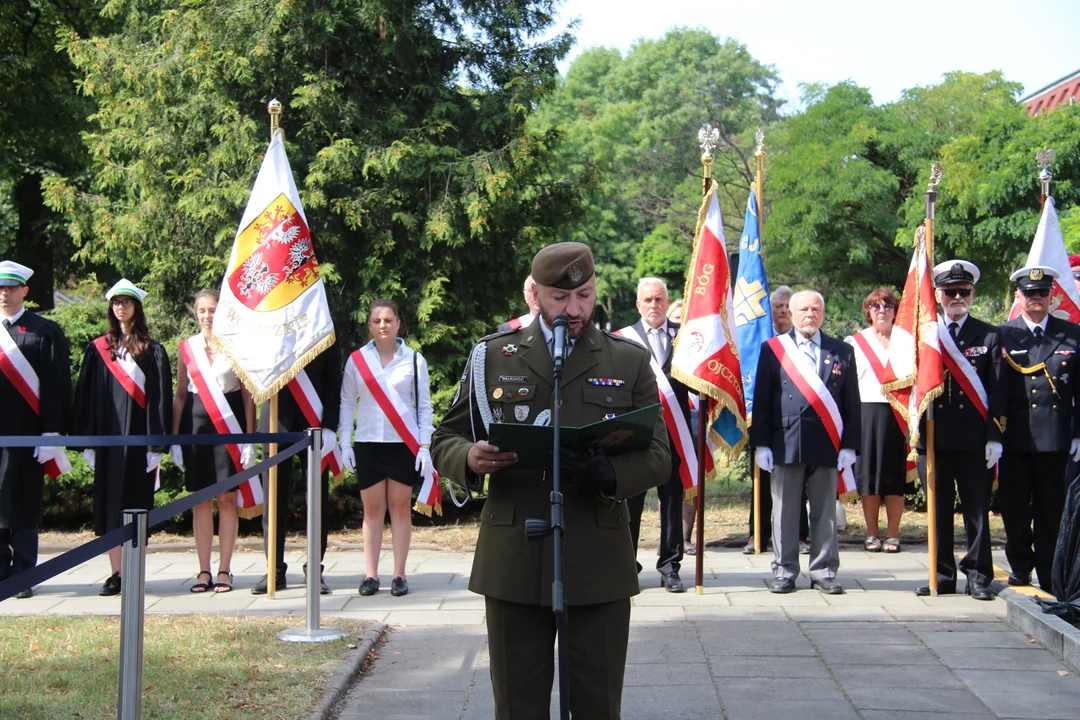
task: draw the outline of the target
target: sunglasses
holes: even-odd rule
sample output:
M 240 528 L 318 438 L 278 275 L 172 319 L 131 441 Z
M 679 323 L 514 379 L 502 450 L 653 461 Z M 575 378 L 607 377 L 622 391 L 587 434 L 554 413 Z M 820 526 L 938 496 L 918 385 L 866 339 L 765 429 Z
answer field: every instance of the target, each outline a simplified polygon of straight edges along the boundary
M 879 312 L 890 310 L 895 310 L 899 307 L 893 303 L 873 303 L 868 306 L 872 311 Z
M 1046 298 L 1050 296 L 1050 289 L 1044 288 L 1037 289 L 1025 289 L 1021 291 L 1024 296 L 1028 298 L 1037 297 Z
M 962 298 L 966 298 L 970 297 L 972 290 L 968 288 L 943 288 L 942 291 L 945 296 L 952 298 L 960 297 Z

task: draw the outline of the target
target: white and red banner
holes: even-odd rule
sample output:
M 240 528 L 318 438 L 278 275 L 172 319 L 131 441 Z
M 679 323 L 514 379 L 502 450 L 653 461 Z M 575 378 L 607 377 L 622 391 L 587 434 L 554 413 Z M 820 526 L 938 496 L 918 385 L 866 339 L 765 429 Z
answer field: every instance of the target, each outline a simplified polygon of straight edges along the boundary
M 844 425 L 842 417 L 834 399 L 823 381 L 807 362 L 798 359 L 794 356 L 799 353 L 792 338 L 786 333 L 767 340 L 768 344 L 780 362 L 781 366 L 793 383 L 817 414 L 836 452 L 840 452 Z M 840 496 L 858 490 L 851 467 L 845 467 L 838 475 L 837 491 Z
M 0 371 L 16 389 L 35 413 L 40 417 L 40 381 L 35 370 L 6 329 L 0 327 Z M 44 463 L 44 471 L 50 478 L 55 479 L 72 469 L 63 447 L 52 447 L 45 450 L 53 456 Z
M 888 364 L 895 378 L 881 386 L 892 407 L 906 420 L 910 432 L 909 445 L 914 448 L 918 445 L 921 417 L 929 405 L 942 391 L 944 380 L 944 369 L 940 342 L 936 300 L 930 270 L 933 266 L 933 258 L 928 256 L 926 241 L 925 226 L 920 226 L 916 233 L 914 250 L 894 326 Z
M 145 410 L 147 403 L 145 386 L 146 382 L 145 375 L 133 358 L 114 359 L 106 336 L 100 336 L 94 340 L 94 345 L 108 370 L 141 408 Z
M 510 329 L 516 330 L 530 325 L 536 316 L 531 314 L 527 314 L 510 320 L 508 322 Z
M 895 375 L 888 364 L 887 351 L 871 337 L 872 330 L 867 329 L 854 334 L 853 338 L 858 351 L 865 360 L 873 373 L 879 384 L 884 384 L 895 379 Z M 911 453 L 911 445 L 907 442 L 908 432 L 907 421 L 895 407 L 891 407 L 895 418 L 901 431 L 905 438 L 905 475 L 908 481 L 914 482 L 917 478 L 917 464 Z M 886 356 L 883 364 L 881 354 Z M 901 335 L 897 334 L 898 341 Z
M 1050 300 L 1050 313 L 1060 318 L 1076 323 L 1080 323 L 1080 296 L 1073 281 L 1069 258 L 1062 235 L 1054 199 L 1048 196 L 1027 259 L 1026 266 L 1038 265 L 1052 268 L 1058 272 L 1059 277 L 1055 279 Z M 1015 300 L 1010 311 L 1009 320 L 1014 319 L 1020 315 L 1019 303 Z
M 954 379 L 961 387 L 972 404 L 979 412 L 984 421 L 988 419 L 988 397 L 984 386 L 975 369 L 956 344 L 948 330 L 944 320 L 939 318 L 939 338 L 941 346 L 944 365 Z
M 244 432 L 222 390 L 213 377 L 211 364 L 206 354 L 204 339 L 201 334 L 180 342 L 179 348 L 189 375 L 210 418 L 219 434 L 240 434 Z M 245 509 L 256 508 L 263 503 L 262 487 L 258 475 L 247 480 L 238 487 L 238 507 Z M 240 448 L 233 442 L 225 445 L 238 473 L 243 467 Z
M 287 387 L 301 411 L 309 427 L 323 427 L 322 422 L 324 410 L 323 404 L 317 392 L 306 371 L 301 369 Z M 329 468 L 336 484 L 341 482 L 344 476 L 343 461 L 333 432 L 323 433 L 324 440 L 321 455 L 320 471 L 324 471 Z
M 747 429 L 741 370 L 737 347 L 733 312 L 731 279 L 719 205 L 716 195 L 717 184 L 713 181 L 701 207 L 692 260 L 687 275 L 683 316 L 672 359 L 672 376 L 711 401 L 709 406 L 708 435 L 720 449 L 721 463 L 725 465 L 742 451 L 747 439 Z
M 353 352 L 350 357 L 356 366 L 368 390 L 404 443 L 415 456 L 420 450 L 418 421 L 412 408 L 407 405 L 396 390 L 391 386 L 372 343 Z M 418 497 L 414 509 L 430 516 L 433 510 L 441 516 L 441 492 L 439 476 L 433 467 L 426 467 Z
M 283 388 L 307 363 L 334 342 L 335 335 L 311 235 L 287 156 L 282 132 L 277 132 L 271 140 L 240 223 L 220 291 L 220 298 L 212 329 L 236 372 L 257 403 L 262 403 Z

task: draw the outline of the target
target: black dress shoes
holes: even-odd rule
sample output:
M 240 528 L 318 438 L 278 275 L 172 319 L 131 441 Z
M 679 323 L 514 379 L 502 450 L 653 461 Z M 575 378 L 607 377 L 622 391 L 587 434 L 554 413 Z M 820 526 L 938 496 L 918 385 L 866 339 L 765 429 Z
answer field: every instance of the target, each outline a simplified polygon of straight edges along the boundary
M 670 573 L 661 573 L 661 587 L 662 587 L 669 592 L 676 593 L 681 593 L 685 592 L 685 587 L 678 574 L 678 572 L 672 572 Z
M 816 588 L 825 594 L 834 595 L 844 594 L 844 591 L 841 585 L 834 579 L 824 579 L 820 580 L 811 580 L 811 590 Z
M 1030 585 L 1030 573 L 1012 573 L 1008 576 L 1007 583 L 1010 586 L 1026 586 Z
M 380 588 L 380 580 L 377 578 L 365 577 L 359 587 L 359 596 L 373 596 Z
M 33 588 L 28 588 L 21 591 L 14 596 L 17 599 L 28 599 L 33 597 Z
M 252 595 L 263 595 L 268 593 L 268 577 L 264 574 L 261 578 L 251 589 Z M 275 591 L 283 590 L 287 588 L 286 575 L 282 573 L 276 576 Z
M 390 594 L 393 596 L 398 597 L 408 594 L 409 588 L 407 581 L 401 577 L 392 578 Z
M 938 583 L 938 594 L 956 594 L 956 588 L 955 583 Z M 931 596 L 931 590 L 928 585 L 918 587 L 914 592 L 916 596 L 922 597 Z
M 975 582 L 969 581 L 966 587 L 966 591 L 973 599 L 983 601 L 989 601 L 995 599 L 995 595 L 988 586 L 980 584 Z
M 774 578 L 769 587 L 770 592 L 783 594 L 795 592 L 796 588 L 795 581 L 790 578 Z
M 121 577 L 119 572 L 115 572 L 107 579 L 98 594 L 100 596 L 114 596 L 120 594 L 121 590 Z

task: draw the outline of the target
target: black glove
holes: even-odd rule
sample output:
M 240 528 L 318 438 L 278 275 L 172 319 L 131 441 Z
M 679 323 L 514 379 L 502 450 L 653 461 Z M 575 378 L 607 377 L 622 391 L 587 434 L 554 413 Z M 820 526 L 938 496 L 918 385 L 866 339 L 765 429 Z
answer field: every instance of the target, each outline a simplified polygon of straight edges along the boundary
M 598 443 L 592 443 L 581 452 L 565 446 L 560 448 L 560 462 L 562 477 L 568 488 L 574 489 L 581 498 L 592 498 L 599 494 L 609 497 L 613 496 L 617 488 L 615 471 L 602 446 Z

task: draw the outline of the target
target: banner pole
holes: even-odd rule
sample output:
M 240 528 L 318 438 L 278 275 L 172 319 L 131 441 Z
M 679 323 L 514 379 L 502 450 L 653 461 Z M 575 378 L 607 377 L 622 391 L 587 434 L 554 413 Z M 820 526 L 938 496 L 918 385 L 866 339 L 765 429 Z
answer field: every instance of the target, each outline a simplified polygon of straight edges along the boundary
M 277 537 L 278 468 L 279 464 L 275 463 L 268 471 L 267 496 L 265 500 L 265 507 L 267 515 L 267 593 L 270 600 L 274 599 L 276 590 L 276 567 L 278 560 L 276 551 Z M 279 432 L 278 412 L 278 393 L 270 397 L 270 409 L 269 432 L 273 434 Z M 278 451 L 278 445 L 275 441 L 268 445 L 270 457 L 274 457 Z
M 1053 177 L 1048 168 L 1052 163 L 1055 157 L 1055 151 L 1050 148 L 1045 148 L 1037 152 L 1036 157 L 1037 162 L 1040 167 L 1039 179 L 1041 185 L 1040 212 L 1044 209 L 1046 200 L 1050 195 L 1050 187 Z
M 757 210 L 758 238 L 763 237 L 763 213 L 764 164 L 766 155 L 764 151 L 764 131 L 759 129 L 755 135 L 757 144 L 755 155 L 757 162 L 757 174 L 755 179 L 754 188 Z M 761 490 L 760 469 L 751 457 L 751 462 L 753 469 L 753 499 L 754 529 L 754 555 L 760 555 L 763 551 L 761 537 L 762 520 L 761 515 Z M 752 421 L 748 416 L 748 424 Z
M 707 429 L 707 416 L 709 416 L 711 399 L 701 394 L 699 401 L 697 450 L 698 454 L 697 483 L 696 512 L 697 517 L 696 522 L 695 544 L 696 548 L 695 563 L 695 594 L 703 596 L 704 588 L 703 584 L 704 566 L 704 506 L 705 484 L 705 454 L 708 450 L 706 437 Z
M 928 585 L 931 596 L 936 596 L 938 592 L 937 559 L 939 537 L 937 532 L 936 461 L 935 423 L 933 402 L 927 407 L 926 470 L 926 484 L 928 527 Z M 933 253 L 935 210 L 937 195 L 937 186 L 942 176 L 941 164 L 933 163 L 931 175 L 926 194 L 925 244 L 927 268 L 934 268 Z

